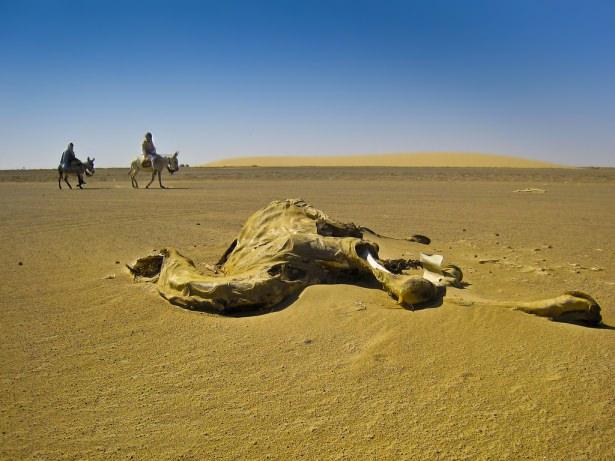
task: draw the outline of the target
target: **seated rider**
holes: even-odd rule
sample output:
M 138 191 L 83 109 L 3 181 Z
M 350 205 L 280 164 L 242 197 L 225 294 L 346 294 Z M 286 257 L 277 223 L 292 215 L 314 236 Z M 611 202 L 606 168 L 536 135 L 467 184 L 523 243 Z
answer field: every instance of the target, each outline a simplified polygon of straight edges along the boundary
M 68 170 L 68 169 L 82 166 L 83 164 L 80 160 L 76 158 L 74 151 L 74 145 L 71 141 L 68 145 L 66 150 L 62 153 L 61 162 L 61 166 L 64 170 Z M 83 178 L 82 174 L 78 174 L 79 185 L 86 184 Z
M 145 162 L 149 161 L 152 167 L 155 159 L 158 155 L 152 139 L 152 135 L 150 132 L 146 132 L 142 145 L 142 153 L 144 161 L 143 160 L 144 166 L 146 166 Z

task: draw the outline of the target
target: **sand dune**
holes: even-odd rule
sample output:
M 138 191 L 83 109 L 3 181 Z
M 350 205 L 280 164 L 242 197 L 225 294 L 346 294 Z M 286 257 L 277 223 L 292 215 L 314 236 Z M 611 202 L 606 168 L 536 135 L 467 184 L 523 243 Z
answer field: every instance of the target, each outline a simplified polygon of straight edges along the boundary
M 209 163 L 204 166 L 229 167 L 247 166 L 278 167 L 320 166 L 331 167 L 335 166 L 346 167 L 371 166 L 390 167 L 496 167 L 519 168 L 550 168 L 562 166 L 551 163 L 517 157 L 477 153 L 445 152 L 419 152 L 415 153 L 406 153 L 340 156 L 271 156 L 239 157 L 220 160 Z

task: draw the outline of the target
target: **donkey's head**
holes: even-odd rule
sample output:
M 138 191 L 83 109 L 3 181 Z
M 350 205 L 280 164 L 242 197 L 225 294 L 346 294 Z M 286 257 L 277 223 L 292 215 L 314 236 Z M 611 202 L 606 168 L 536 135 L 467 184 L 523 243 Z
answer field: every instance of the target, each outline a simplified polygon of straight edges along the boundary
M 178 156 L 178 152 L 175 152 L 173 155 L 168 157 L 167 168 L 167 169 L 171 175 L 179 170 Z
M 87 176 L 92 176 L 95 172 L 94 162 L 95 158 L 90 159 L 88 155 L 87 160 L 87 161 L 83 163 L 84 169 L 85 167 L 85 172 Z

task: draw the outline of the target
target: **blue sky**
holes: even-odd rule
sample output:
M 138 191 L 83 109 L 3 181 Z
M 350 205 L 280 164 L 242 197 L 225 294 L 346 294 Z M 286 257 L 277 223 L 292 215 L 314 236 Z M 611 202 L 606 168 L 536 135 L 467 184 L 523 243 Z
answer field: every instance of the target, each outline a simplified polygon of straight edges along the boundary
M 56 1 L 0 0 L 0 168 L 55 167 L 66 144 L 73 140 L 78 156 L 95 155 L 98 166 L 126 166 L 139 151 L 143 132 L 152 130 L 159 153 L 180 150 L 181 162 L 195 164 L 232 156 L 269 155 L 313 155 L 454 150 L 505 154 L 575 165 L 615 165 L 615 2 L 603 1 L 321 1 Z

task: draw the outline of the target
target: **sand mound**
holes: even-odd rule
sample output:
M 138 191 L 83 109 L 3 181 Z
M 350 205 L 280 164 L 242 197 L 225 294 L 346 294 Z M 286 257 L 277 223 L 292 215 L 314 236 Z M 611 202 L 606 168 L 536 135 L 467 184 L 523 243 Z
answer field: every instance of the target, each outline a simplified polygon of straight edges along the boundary
M 233 167 L 257 166 L 266 167 L 292 167 L 307 166 L 330 167 L 351 167 L 368 166 L 391 167 L 496 167 L 519 168 L 548 168 L 561 167 L 561 165 L 516 157 L 474 153 L 440 152 L 421 152 L 417 153 L 384 154 L 336 156 L 279 156 L 239 157 L 210 162 L 204 166 L 225 167 Z

